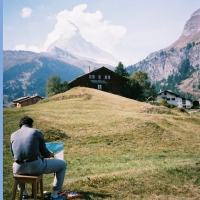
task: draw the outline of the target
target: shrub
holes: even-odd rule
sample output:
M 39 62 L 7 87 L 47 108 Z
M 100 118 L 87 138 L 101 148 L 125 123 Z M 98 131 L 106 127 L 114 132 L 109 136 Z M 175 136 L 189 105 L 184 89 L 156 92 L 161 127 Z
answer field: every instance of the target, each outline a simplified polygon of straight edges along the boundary
M 164 106 L 167 107 L 168 107 L 169 104 L 168 104 L 166 99 L 160 99 L 159 102 L 159 104 Z
M 177 111 L 185 113 L 188 113 L 185 108 L 181 107 L 178 107 L 174 109 L 178 110 Z
M 178 107 L 172 104 L 170 104 L 166 101 L 168 100 L 162 99 L 159 101 L 159 104 L 164 106 L 168 108 L 173 108 Z
M 161 51 L 160 54 L 160 56 L 165 56 L 166 53 L 163 51 Z
M 191 42 L 190 44 L 189 42 L 186 47 L 187 50 L 189 50 L 192 46 Z
M 159 106 L 160 104 L 158 102 L 150 101 L 149 103 L 152 105 Z

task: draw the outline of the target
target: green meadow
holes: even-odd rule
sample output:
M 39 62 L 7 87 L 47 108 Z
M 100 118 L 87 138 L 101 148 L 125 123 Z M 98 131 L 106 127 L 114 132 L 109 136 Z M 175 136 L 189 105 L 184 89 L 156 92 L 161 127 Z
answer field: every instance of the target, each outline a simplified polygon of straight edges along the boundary
M 11 133 L 17 130 L 19 119 L 26 114 L 34 119 L 34 127 L 41 130 L 43 132 L 46 142 L 52 142 L 57 141 L 64 142 L 64 158 L 68 164 L 63 190 L 74 191 L 85 194 L 83 199 L 94 200 L 121 200 L 146 199 L 150 200 L 161 199 L 171 200 L 200 199 L 200 112 L 189 113 L 182 109 L 170 109 L 160 106 L 154 106 L 148 103 L 140 102 L 90 88 L 76 87 L 64 93 L 45 99 L 34 105 L 21 108 L 3 108 L 3 181 L 4 200 L 11 200 L 13 184 L 12 171 L 12 158 L 9 147 Z M 51 190 L 53 179 L 53 174 L 44 175 L 44 190 Z

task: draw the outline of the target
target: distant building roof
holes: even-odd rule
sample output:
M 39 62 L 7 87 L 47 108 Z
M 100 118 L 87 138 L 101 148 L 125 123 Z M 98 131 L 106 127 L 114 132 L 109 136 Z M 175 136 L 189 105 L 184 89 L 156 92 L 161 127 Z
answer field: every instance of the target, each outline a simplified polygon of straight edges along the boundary
M 170 90 L 164 90 L 166 91 L 162 91 L 157 94 L 158 95 L 163 94 L 161 93 L 167 92 L 177 97 L 179 97 L 183 99 L 184 100 L 188 100 L 192 102 L 192 100 L 191 99 L 187 99 L 183 97 L 181 97 L 181 96 L 176 94 Z
M 42 98 L 40 99 L 44 99 L 44 97 L 41 97 L 37 95 L 32 95 L 34 96 L 30 96 L 22 97 L 12 101 L 13 104 L 14 102 L 14 104 L 22 102 L 28 100 L 26 99 L 31 99 L 37 97 Z
M 158 95 L 163 93 L 166 92 L 167 92 L 176 96 L 176 97 L 180 97 L 180 95 L 178 95 L 169 90 L 164 90 L 166 91 L 162 91 L 158 93 Z
M 21 97 L 17 99 L 12 101 L 13 102 L 17 102 L 27 99 L 31 98 L 29 97 L 31 96 L 27 96 L 25 97 Z
M 128 79 L 124 77 L 109 69 L 103 66 L 104 67 L 101 67 L 92 71 L 90 71 L 90 72 L 80 76 L 76 78 L 68 83 L 69 85 L 76 80 L 82 77 L 87 76 L 94 73 L 95 72 L 102 70 L 100 69 L 105 69 L 109 71 L 113 74 L 114 74 L 119 77 L 125 80 L 129 80 Z M 104 84 L 106 83 L 102 83 L 100 84 Z

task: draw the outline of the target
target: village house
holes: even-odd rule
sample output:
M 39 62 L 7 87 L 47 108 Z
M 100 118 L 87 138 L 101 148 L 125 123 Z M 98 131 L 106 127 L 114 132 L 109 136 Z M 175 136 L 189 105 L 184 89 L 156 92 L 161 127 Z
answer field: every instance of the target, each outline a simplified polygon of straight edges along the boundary
M 115 94 L 119 94 L 119 96 L 122 92 L 124 84 L 126 83 L 128 79 L 124 77 L 119 75 L 111 70 L 103 66 L 103 67 L 97 69 L 84 75 L 79 77 L 72 81 L 68 83 L 69 87 L 71 88 L 79 86 L 92 88 L 97 89 Z
M 157 94 L 157 97 L 156 101 L 158 102 L 162 99 L 168 100 L 167 101 L 167 103 L 172 104 L 178 107 L 190 108 L 194 105 L 193 104 L 191 100 L 186 100 L 188 99 L 183 98 L 178 95 L 174 93 L 169 90 L 164 90 L 166 91 L 161 91 L 161 92 Z
M 44 98 L 37 95 L 33 95 L 35 96 L 30 96 L 22 97 L 12 101 L 12 102 L 15 106 L 16 107 L 22 107 L 30 105 L 35 104 L 42 99 Z

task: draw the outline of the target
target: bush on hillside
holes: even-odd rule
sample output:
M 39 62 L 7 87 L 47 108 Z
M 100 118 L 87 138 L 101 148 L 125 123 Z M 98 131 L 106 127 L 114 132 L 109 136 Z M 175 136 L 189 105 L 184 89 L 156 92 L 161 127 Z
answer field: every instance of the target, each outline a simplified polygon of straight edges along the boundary
M 159 105 L 166 106 L 164 107 L 171 108 L 175 108 L 176 106 L 172 104 L 170 104 L 166 101 L 168 100 L 162 99 L 160 100 L 159 101 Z
M 175 110 L 176 110 L 183 113 L 188 113 L 186 109 L 182 107 L 176 107 Z
M 160 104 L 159 103 L 154 101 L 152 101 L 148 102 L 152 105 L 159 106 Z
M 186 47 L 186 48 L 188 51 L 191 47 L 192 49 L 192 44 L 190 43 L 188 43 Z
M 159 102 L 159 104 L 164 106 L 167 107 L 168 103 L 167 104 L 167 100 L 163 99 L 160 99 Z

